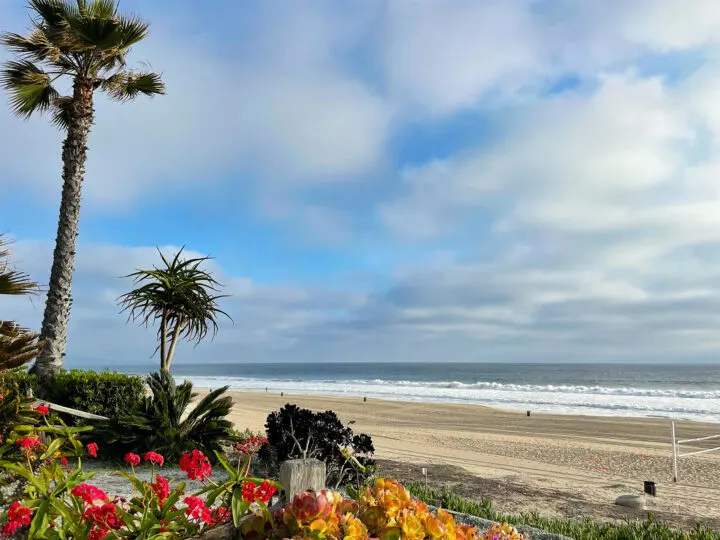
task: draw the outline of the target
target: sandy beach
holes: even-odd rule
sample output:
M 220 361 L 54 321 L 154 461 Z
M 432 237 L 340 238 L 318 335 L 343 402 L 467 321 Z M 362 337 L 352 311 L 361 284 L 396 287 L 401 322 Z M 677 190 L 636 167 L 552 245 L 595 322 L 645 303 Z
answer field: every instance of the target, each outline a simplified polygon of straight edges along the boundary
M 665 419 L 572 416 L 506 411 L 471 405 L 402 402 L 328 397 L 232 392 L 234 403 L 232 419 L 239 428 L 262 430 L 268 413 L 290 402 L 315 410 L 334 410 L 344 422 L 354 421 L 352 429 L 372 435 L 381 468 L 403 480 L 420 479 L 421 466 L 427 466 L 430 484 L 441 487 L 446 486 L 472 497 L 491 499 L 499 509 L 510 512 L 532 511 L 569 517 L 591 516 L 608 520 L 642 516 L 646 513 L 622 509 L 613 504 L 617 495 L 642 492 L 644 479 L 657 482 L 658 497 L 649 499 L 648 510 L 658 517 L 687 527 L 700 521 L 720 527 L 720 453 L 681 458 L 678 484 L 672 482 L 672 448 L 670 442 L 670 421 Z M 720 434 L 720 424 L 677 421 L 678 439 L 688 439 Z M 720 445 L 718 440 L 683 447 L 684 451 Z

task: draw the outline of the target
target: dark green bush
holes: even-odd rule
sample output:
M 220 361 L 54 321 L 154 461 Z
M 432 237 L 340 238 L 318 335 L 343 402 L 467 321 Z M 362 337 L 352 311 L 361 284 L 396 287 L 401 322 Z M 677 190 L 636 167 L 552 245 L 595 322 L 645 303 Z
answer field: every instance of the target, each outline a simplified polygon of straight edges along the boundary
M 333 411 L 315 412 L 288 404 L 279 411 L 271 413 L 267 418 L 266 429 L 268 444 L 261 449 L 258 455 L 272 473 L 276 473 L 283 461 L 296 458 L 315 458 L 325 462 L 328 487 L 336 487 L 350 485 L 356 487 L 364 483 L 374 470 L 375 462 L 372 458 L 374 448 L 371 437 L 365 434 L 354 434 L 352 429 L 344 425 Z M 345 456 L 347 450 L 359 462 L 360 468 Z
M 232 398 L 224 395 L 228 387 L 220 388 L 209 393 L 191 407 L 191 402 L 199 395 L 192 391 L 192 384 L 188 381 L 176 386 L 174 379 L 165 372 L 150 374 L 146 380 L 152 394 L 140 400 L 139 406 L 133 413 L 114 418 L 107 422 L 94 422 L 94 429 L 90 434 L 94 441 L 113 453 L 105 456 L 121 458 L 126 452 L 143 453 L 147 451 L 155 451 L 163 454 L 166 460 L 173 461 L 186 452 L 195 449 L 203 451 L 210 459 L 214 459 L 214 450 L 221 451 L 223 441 L 234 440 L 233 425 L 227 418 L 232 405 Z
M 77 370 L 59 372 L 55 377 L 40 389 L 39 394 L 42 398 L 56 404 L 111 418 L 134 414 L 143 399 L 144 393 L 144 387 L 141 377 L 106 371 L 100 372 Z

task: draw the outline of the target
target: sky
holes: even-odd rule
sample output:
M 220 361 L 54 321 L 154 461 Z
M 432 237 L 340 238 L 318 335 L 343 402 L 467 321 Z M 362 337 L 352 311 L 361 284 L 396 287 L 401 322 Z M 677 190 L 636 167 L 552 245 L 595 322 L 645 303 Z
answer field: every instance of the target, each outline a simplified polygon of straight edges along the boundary
M 220 302 L 234 321 L 223 321 L 215 340 L 178 347 L 177 362 L 549 362 L 719 362 L 720 340 L 720 14 L 715 0 L 344 0 L 152 1 L 122 0 L 121 7 L 151 21 L 151 36 L 130 54 L 131 66 L 147 65 L 163 74 L 168 95 L 119 105 L 98 97 L 85 180 L 67 356 L 68 366 L 154 363 L 155 330 L 128 323 L 115 300 L 133 285 L 122 275 L 159 263 L 156 246 L 169 255 L 183 245 L 189 254 L 214 256 L 210 264 L 228 297 Z M 15 264 L 43 285 L 48 280 L 61 188 L 61 135 L 46 118 L 16 119 L 6 105 L 0 108 L 0 230 L 15 240 Z M 44 298 L 0 299 L 2 317 L 39 329 Z M 29 15 L 21 0 L 0 0 L 0 30 L 22 32 L 29 27 Z

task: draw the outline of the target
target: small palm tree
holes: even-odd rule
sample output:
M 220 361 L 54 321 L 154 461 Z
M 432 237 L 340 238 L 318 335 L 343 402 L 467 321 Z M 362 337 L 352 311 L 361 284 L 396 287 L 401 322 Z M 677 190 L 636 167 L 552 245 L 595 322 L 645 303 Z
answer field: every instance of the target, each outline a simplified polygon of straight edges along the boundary
M 214 337 L 218 329 L 218 316 L 223 315 L 232 320 L 229 315 L 218 307 L 217 300 L 226 296 L 212 294 L 218 290 L 219 284 L 210 273 L 200 268 L 201 264 L 210 259 L 209 257 L 181 259 L 182 247 L 170 261 L 159 251 L 164 267 L 155 267 L 151 270 L 139 270 L 127 276 L 133 278 L 137 288 L 119 297 L 118 301 L 125 311 L 129 311 L 129 320 L 139 321 L 146 326 L 152 321 L 159 321 L 158 337 L 160 356 L 160 369 L 164 372 L 169 372 L 177 344 L 180 339 L 194 341 L 199 344 L 211 329 Z
M 131 48 L 148 36 L 148 24 L 135 16 L 119 14 L 116 0 L 28 0 L 32 16 L 32 28 L 26 36 L 7 32 L 0 36 L 0 42 L 16 55 L 15 59 L 5 63 L 0 74 L 0 84 L 9 91 L 11 107 L 16 115 L 25 119 L 36 113 L 50 112 L 53 123 L 67 133 L 62 149 L 63 185 L 56 241 L 41 334 L 45 344 L 34 369 L 40 377 L 50 376 L 62 368 L 71 302 L 71 284 L 74 268 L 75 248 L 89 133 L 94 120 L 94 93 L 103 90 L 112 100 L 129 101 L 142 94 L 150 96 L 164 93 L 164 86 L 158 73 L 129 70 L 125 60 Z M 63 96 L 56 87 L 65 78 L 72 85 L 72 95 Z
M 95 424 L 92 434 L 93 440 L 100 440 L 120 456 L 127 452 L 135 452 L 153 450 L 161 453 L 168 459 L 175 459 L 185 452 L 197 448 L 212 457 L 214 450 L 221 450 L 221 442 L 233 439 L 233 425 L 227 418 L 232 406 L 232 398 L 226 395 L 227 386 L 211 391 L 191 406 L 199 394 L 193 391 L 193 385 L 188 380 L 177 386 L 169 372 L 162 371 L 148 375 L 146 382 L 150 390 L 150 395 L 146 396 L 134 414 Z
M 27 331 L 14 322 L 0 320 L 0 372 L 26 364 L 35 358 L 42 347 L 38 334 Z M 0 295 L 23 295 L 32 294 L 38 291 L 38 285 L 29 280 L 29 276 L 19 271 L 10 269 L 8 260 L 10 253 L 7 240 L 0 234 Z

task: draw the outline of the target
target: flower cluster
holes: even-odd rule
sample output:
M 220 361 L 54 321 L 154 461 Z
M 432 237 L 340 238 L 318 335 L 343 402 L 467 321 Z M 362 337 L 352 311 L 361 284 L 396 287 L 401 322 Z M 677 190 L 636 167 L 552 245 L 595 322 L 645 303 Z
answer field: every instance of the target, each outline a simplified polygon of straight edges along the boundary
M 202 499 L 196 496 L 188 496 L 183 501 L 187 506 L 185 513 L 189 518 L 209 524 L 212 522 L 212 513 L 211 509 L 207 507 Z
M 145 461 L 153 463 L 163 467 L 164 464 L 164 457 L 160 454 L 156 452 L 150 451 L 145 453 L 144 458 Z
M 254 454 L 263 446 L 268 443 L 268 439 L 264 437 L 254 435 L 246 440 L 236 443 L 233 446 L 234 450 L 240 454 L 250 456 Z
M 88 453 L 91 457 L 97 457 L 98 450 L 98 446 L 96 443 L 92 442 L 88 444 L 87 444 L 86 448 Z
M 118 514 L 116 504 L 107 502 L 101 505 L 89 506 L 83 514 L 83 521 L 92 523 L 88 536 L 88 540 L 100 540 L 105 538 L 110 530 L 120 530 L 123 526 L 123 522 Z
M 190 453 L 187 453 L 182 456 L 179 463 L 180 469 L 187 473 L 189 480 L 199 480 L 203 482 L 212 475 L 212 469 L 209 459 L 199 450 L 194 450 Z
M 8 518 L 7 522 L 0 531 L 0 535 L 7 538 L 14 536 L 18 528 L 29 525 L 31 521 L 31 509 L 26 507 L 22 506 L 20 502 L 16 501 L 9 506 L 7 514 Z
M 166 500 L 169 496 L 171 491 L 170 485 L 167 479 L 159 475 L 156 475 L 155 482 L 150 484 L 150 486 L 153 491 L 158 498 L 158 500 L 161 506 L 164 504 Z
M 473 527 L 456 523 L 450 513 L 439 509 L 436 515 L 422 502 L 414 499 L 403 486 L 393 480 L 379 479 L 373 486 L 364 490 L 357 501 L 344 500 L 338 493 L 326 491 L 300 494 L 274 517 L 276 521 L 283 530 L 276 530 L 274 535 L 297 538 L 311 538 L 355 540 L 385 539 L 430 540 L 524 540 L 517 531 L 508 525 L 496 525 L 488 532 L 481 534 Z
M 49 407 L 42 405 L 38 405 L 34 410 L 41 415 L 46 415 L 50 413 L 50 411 Z
M 492 527 L 485 532 L 482 537 L 483 540 L 523 540 L 523 536 L 513 527 L 507 524 L 494 523 Z
M 26 437 L 15 440 L 15 444 L 21 447 L 28 452 L 38 447 L 42 447 L 42 443 L 38 437 Z
M 260 502 L 267 504 L 271 499 L 276 490 L 274 486 L 267 481 L 266 481 L 259 485 L 251 482 L 245 482 L 242 486 L 242 497 L 244 501 L 249 503 Z
M 134 453 L 127 453 L 124 457 L 124 461 L 133 467 L 139 465 L 141 461 L 141 459 L 139 455 Z

